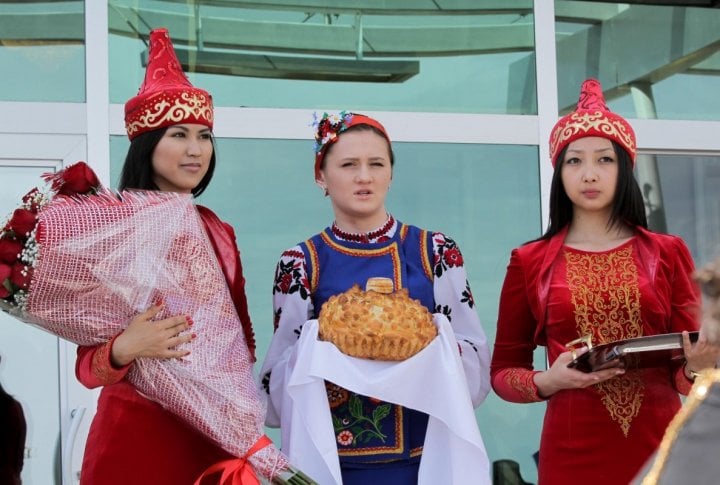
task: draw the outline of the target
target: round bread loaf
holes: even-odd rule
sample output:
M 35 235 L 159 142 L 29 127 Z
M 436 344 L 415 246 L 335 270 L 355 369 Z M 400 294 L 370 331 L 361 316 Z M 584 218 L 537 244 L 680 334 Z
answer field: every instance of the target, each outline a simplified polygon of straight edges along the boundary
M 392 292 L 392 280 L 384 278 L 374 278 L 368 281 L 368 291 L 363 291 L 357 284 L 344 293 L 332 297 L 323 304 L 319 317 L 319 339 L 332 342 L 345 354 L 356 357 L 376 360 L 399 361 L 407 359 L 427 346 L 438 333 L 430 313 L 418 300 L 411 299 L 406 288 L 396 292 Z

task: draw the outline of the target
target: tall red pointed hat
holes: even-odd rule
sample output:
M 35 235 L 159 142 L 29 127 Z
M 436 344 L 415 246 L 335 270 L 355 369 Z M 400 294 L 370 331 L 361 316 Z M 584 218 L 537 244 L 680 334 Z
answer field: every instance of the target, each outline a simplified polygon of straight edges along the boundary
M 560 119 L 553 128 L 550 138 L 550 149 L 551 161 L 554 167 L 556 166 L 557 158 L 566 146 L 577 139 L 593 136 L 602 137 L 617 143 L 627 151 L 634 165 L 637 151 L 636 135 L 628 122 L 622 117 L 610 111 L 606 104 L 600 83 L 595 79 L 587 79 L 582 85 L 579 99 L 576 110 Z
M 192 86 L 179 63 L 167 30 L 163 27 L 151 31 L 150 35 L 148 60 L 145 77 L 137 95 L 125 103 L 125 123 L 128 136 L 131 140 L 142 133 L 181 123 L 195 123 L 204 125 L 212 129 L 214 118 L 212 96 L 206 91 Z

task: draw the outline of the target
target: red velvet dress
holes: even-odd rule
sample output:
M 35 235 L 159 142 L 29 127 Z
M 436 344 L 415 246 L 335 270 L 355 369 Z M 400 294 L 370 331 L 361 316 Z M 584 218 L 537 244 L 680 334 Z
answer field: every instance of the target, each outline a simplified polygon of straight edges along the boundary
M 95 417 L 92 423 L 86 445 L 80 482 L 84 485 L 178 485 L 191 484 L 212 464 L 233 457 L 156 403 L 140 395 L 125 378 L 130 366 L 119 369 L 113 367 L 109 361 L 112 342 L 94 347 L 79 347 L 75 373 L 79 381 L 88 388 L 105 386 L 101 392 Z M 200 215 L 227 281 L 251 351 L 254 353 L 254 342 L 244 289 L 245 283 L 233 229 L 221 221 L 207 208 L 197 206 Z
M 565 231 L 548 241 L 533 242 L 513 251 L 500 300 L 498 327 L 491 369 L 492 386 L 503 399 L 514 402 L 536 402 L 542 400 L 533 381 L 533 351 L 537 345 L 547 346 L 550 364 L 565 350 L 564 344 L 589 332 L 596 344 L 638 336 L 698 329 L 699 290 L 692 280 L 693 264 L 687 247 L 679 238 L 638 229 L 635 237 L 618 247 L 605 252 L 586 252 L 563 246 Z M 669 422 L 680 407 L 679 393 L 687 394 L 692 384 L 685 378 L 680 362 L 668 366 L 634 370 L 589 388 L 559 391 L 548 399 L 540 446 L 539 483 L 551 485 L 577 482 L 587 484 L 625 484 L 630 482 L 657 447 Z

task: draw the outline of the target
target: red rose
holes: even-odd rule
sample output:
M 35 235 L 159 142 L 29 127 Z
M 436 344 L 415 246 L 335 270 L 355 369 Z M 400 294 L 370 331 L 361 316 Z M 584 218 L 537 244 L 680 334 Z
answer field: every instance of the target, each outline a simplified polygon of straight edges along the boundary
M 24 290 L 28 289 L 32 275 L 32 268 L 20 262 L 16 262 L 12 268 L 12 273 L 10 277 L 10 280 L 14 286 Z
M 18 238 L 26 238 L 28 234 L 32 231 L 36 224 L 36 214 L 30 210 L 19 208 L 14 211 L 14 212 L 9 222 L 9 226 Z
M 85 194 L 98 187 L 100 183 L 96 175 L 90 167 L 83 162 L 78 162 L 64 169 L 54 181 L 52 188 L 60 194 L 66 195 Z
M 10 294 L 9 284 L 9 280 L 12 270 L 10 266 L 2 263 L 0 263 L 0 298 L 7 298 Z
M 0 262 L 12 264 L 17 260 L 19 255 L 23 248 L 22 244 L 18 240 L 4 239 L 0 239 Z

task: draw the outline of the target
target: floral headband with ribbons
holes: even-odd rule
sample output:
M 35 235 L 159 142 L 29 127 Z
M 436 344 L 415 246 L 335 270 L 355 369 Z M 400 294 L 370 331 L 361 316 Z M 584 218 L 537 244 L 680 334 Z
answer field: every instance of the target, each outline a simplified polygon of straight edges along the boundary
M 329 147 L 337 141 L 339 135 L 351 127 L 359 125 L 367 125 L 379 130 L 390 144 L 390 139 L 383 125 L 378 121 L 366 115 L 343 111 L 336 114 L 323 113 L 322 117 L 318 120 L 316 112 L 313 116 L 313 121 L 312 125 L 315 130 L 315 143 L 314 147 L 315 155 L 315 180 L 319 179 L 323 160 Z

